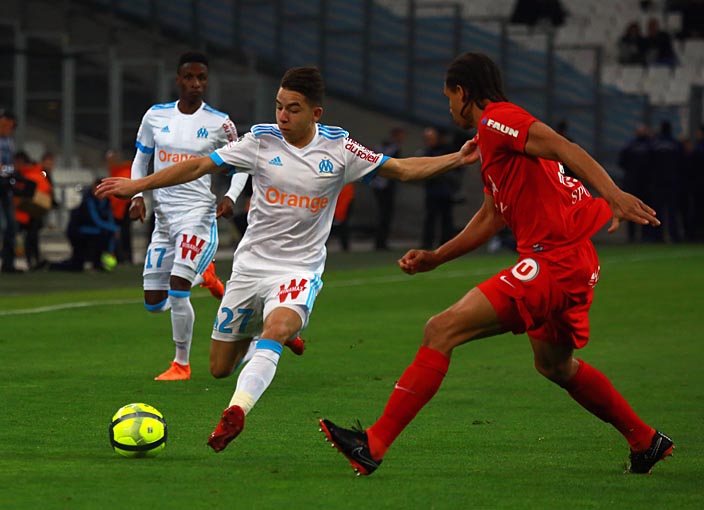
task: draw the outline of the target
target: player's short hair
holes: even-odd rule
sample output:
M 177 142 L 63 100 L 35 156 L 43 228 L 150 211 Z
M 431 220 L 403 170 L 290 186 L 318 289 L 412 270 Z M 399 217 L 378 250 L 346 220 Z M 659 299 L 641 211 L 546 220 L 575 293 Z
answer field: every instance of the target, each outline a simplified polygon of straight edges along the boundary
M 180 70 L 181 66 L 188 63 L 200 63 L 208 67 L 208 59 L 206 55 L 200 52 L 194 51 L 191 51 L 184 53 L 180 56 L 177 67 L 177 74 Z
M 468 52 L 459 56 L 451 63 L 446 72 L 445 85 L 449 88 L 453 89 L 458 86 L 462 87 L 467 98 L 462 111 L 470 104 L 474 104 L 483 109 L 482 103 L 486 100 L 494 102 L 499 101 L 507 101 L 503 88 L 501 73 L 497 65 L 487 56 L 481 53 Z
M 286 71 L 281 80 L 280 87 L 289 90 L 297 92 L 301 94 L 314 106 L 321 106 L 324 98 L 324 84 L 322 76 L 318 68 L 314 67 L 299 67 L 293 68 Z

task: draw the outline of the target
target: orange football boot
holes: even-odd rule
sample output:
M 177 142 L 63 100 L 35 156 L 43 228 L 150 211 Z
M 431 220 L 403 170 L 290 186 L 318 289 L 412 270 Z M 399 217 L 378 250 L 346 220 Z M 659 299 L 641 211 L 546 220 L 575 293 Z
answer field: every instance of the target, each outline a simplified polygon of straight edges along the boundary
M 154 380 L 161 381 L 189 380 L 191 376 L 190 364 L 186 365 L 182 365 L 174 361 L 172 361 L 170 368 L 161 374 L 154 378 Z
M 213 297 L 221 301 L 225 291 L 224 285 L 215 272 L 215 265 L 213 260 L 208 266 L 202 276 L 204 281 L 200 286 L 208 289 Z

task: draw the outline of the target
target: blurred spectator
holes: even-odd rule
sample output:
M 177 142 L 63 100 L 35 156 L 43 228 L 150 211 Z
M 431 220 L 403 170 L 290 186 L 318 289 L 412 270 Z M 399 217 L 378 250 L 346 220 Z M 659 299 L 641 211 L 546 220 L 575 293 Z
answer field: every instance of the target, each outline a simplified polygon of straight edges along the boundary
M 2 264 L 1 271 L 5 273 L 22 272 L 15 267 L 15 240 L 17 229 L 15 218 L 13 185 L 15 181 L 14 158 L 15 149 L 14 138 L 14 133 L 16 122 L 14 115 L 7 111 L 1 111 L 0 116 L 0 229 L 2 233 L 2 250 L 1 254 Z
M 690 162 L 690 175 L 686 187 L 690 196 L 690 202 L 692 206 L 691 218 L 692 224 L 691 230 L 695 241 L 700 242 L 704 241 L 704 202 L 700 198 L 695 196 L 700 190 L 704 189 L 704 123 L 698 129 L 696 133 L 693 149 L 689 156 Z
M 59 222 L 57 218 L 57 211 L 61 205 L 56 196 L 56 190 L 53 179 L 56 159 L 52 152 L 45 152 L 42 156 L 40 163 L 43 171 L 52 188 L 51 193 L 51 209 L 44 219 L 44 224 L 51 229 L 55 228 Z
M 681 32 L 677 36 L 682 39 L 689 39 L 691 38 L 700 39 L 704 38 L 704 0 L 669 0 L 667 3 L 667 9 L 670 11 L 677 11 L 681 12 L 682 18 Z
M 688 242 L 694 242 L 695 230 L 693 221 L 694 217 L 694 200 L 696 200 L 697 189 L 692 186 L 695 175 L 694 167 L 692 167 L 694 146 L 690 137 L 685 135 L 679 138 L 683 149 L 682 176 L 682 184 L 680 188 L 681 195 L 680 200 L 680 204 L 682 224 L 682 231 L 684 240 Z
M 680 229 L 682 218 L 681 195 L 682 197 L 684 156 L 682 144 L 673 137 L 671 122 L 663 121 L 659 132 L 653 139 L 653 165 L 654 179 L 649 186 L 656 192 L 650 205 L 657 211 L 658 217 L 663 224 L 663 234 L 667 234 L 669 242 L 677 243 L 682 240 Z M 658 236 L 657 240 L 662 240 Z
M 133 264 L 132 255 L 132 250 L 131 221 L 127 212 L 128 208 L 130 204 L 130 200 L 125 200 L 110 196 L 109 198 L 114 219 L 120 228 L 119 237 L 116 244 L 115 255 L 118 263 L 124 263 Z M 131 178 L 131 161 L 123 159 L 118 151 L 114 150 L 107 150 L 105 157 L 106 165 L 109 171 L 110 177 L 118 177 Z
M 103 266 L 102 254 L 113 252 L 115 235 L 119 230 L 119 226 L 115 223 L 109 199 L 100 200 L 95 195 L 95 190 L 101 179 L 96 179 L 92 185 L 83 192 L 82 200 L 78 207 L 72 210 L 67 230 L 67 234 L 72 250 L 71 257 L 61 262 L 49 264 L 49 270 L 78 271 L 83 271 L 85 262 L 90 262 L 93 268 L 100 271 L 108 269 Z
M 674 51 L 671 34 L 661 29 L 659 20 L 654 17 L 648 21 L 645 42 L 645 60 L 648 65 L 665 65 L 673 67 L 677 65 L 678 61 L 677 57 Z
M 40 163 L 43 172 L 47 180 L 48 180 L 52 187 L 51 195 L 52 209 L 59 207 L 59 203 L 55 195 L 55 191 L 53 187 L 53 174 L 55 167 L 55 155 L 51 152 L 45 152 L 42 156 Z
M 28 192 L 26 197 L 15 197 L 15 215 L 19 230 L 25 234 L 24 241 L 24 252 L 29 270 L 35 270 L 44 266 L 47 262 L 40 255 L 39 233 L 43 225 L 45 215 L 52 208 L 52 186 L 43 168 L 42 164 L 33 162 L 25 152 L 18 152 L 15 156 L 15 171 L 27 182 Z
M 645 65 L 646 61 L 645 54 L 645 47 L 646 43 L 641 31 L 639 23 L 634 21 L 629 24 L 618 42 L 618 62 L 622 64 L 629 65 L 637 64 L 641 65 Z
M 511 18 L 511 23 L 528 25 L 530 27 L 547 24 L 557 27 L 563 25 L 567 14 L 559 0 L 518 0 L 515 5 Z
M 622 186 L 623 190 L 642 198 L 645 202 L 651 204 L 654 199 L 650 184 L 653 180 L 653 168 L 652 164 L 653 150 L 649 128 L 645 125 L 639 125 L 636 129 L 634 138 L 620 151 L 618 163 L 622 170 L 624 176 Z M 628 242 L 638 241 L 637 230 L 639 226 L 633 222 L 627 222 L 627 228 Z
M 396 185 L 396 181 L 375 175 L 370 184 L 372 189 L 377 203 L 377 222 L 375 236 L 375 250 L 388 250 L 388 239 L 392 222 L 395 203 Z M 393 158 L 401 158 L 401 149 L 407 133 L 405 129 L 401 127 L 395 127 L 391 131 L 388 139 L 383 141 L 377 151 Z
M 349 223 L 355 191 L 353 183 L 349 183 L 343 187 L 339 195 L 336 203 L 330 237 L 335 236 L 339 238 L 343 251 L 347 252 L 350 251 L 349 234 Z
M 443 174 L 424 181 L 425 191 L 425 215 L 422 238 L 422 249 L 431 249 L 446 242 L 456 234 L 453 219 L 453 209 L 455 198 L 456 185 L 455 178 L 450 174 Z M 437 156 L 449 153 L 450 149 L 444 142 L 438 129 L 431 127 L 426 127 L 423 133 L 423 140 L 425 148 L 421 150 L 419 156 Z M 436 229 L 438 222 L 440 226 L 440 233 L 439 240 L 436 234 Z

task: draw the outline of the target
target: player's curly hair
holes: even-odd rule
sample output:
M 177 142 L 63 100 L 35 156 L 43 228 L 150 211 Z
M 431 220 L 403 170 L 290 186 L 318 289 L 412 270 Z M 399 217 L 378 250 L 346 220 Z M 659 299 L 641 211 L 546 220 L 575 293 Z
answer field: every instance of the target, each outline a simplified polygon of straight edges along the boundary
M 464 90 L 466 99 L 465 103 L 460 114 L 464 115 L 465 108 L 473 103 L 482 110 L 485 99 L 493 102 L 500 101 L 507 101 L 503 88 L 501 73 L 497 65 L 485 54 L 468 52 L 459 56 L 451 63 L 446 72 L 445 84 L 448 88 L 453 89 L 459 86 Z
M 209 66 L 208 59 L 206 55 L 200 52 L 194 51 L 189 51 L 181 55 L 178 61 L 177 70 L 177 74 L 183 65 L 189 63 L 201 63 L 207 67 Z
M 297 92 L 301 94 L 314 106 L 321 106 L 323 101 L 324 93 L 324 84 L 322 76 L 318 68 L 314 67 L 296 67 L 286 71 L 281 80 L 280 87 L 289 90 Z

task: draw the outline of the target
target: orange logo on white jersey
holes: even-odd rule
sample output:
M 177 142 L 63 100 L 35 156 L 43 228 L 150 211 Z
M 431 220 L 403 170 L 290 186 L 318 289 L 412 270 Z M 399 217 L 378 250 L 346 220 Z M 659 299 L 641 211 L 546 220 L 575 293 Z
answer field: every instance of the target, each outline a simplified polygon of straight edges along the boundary
M 199 156 L 191 154 L 183 153 L 174 153 L 168 152 L 162 149 L 158 153 L 158 157 L 160 162 L 176 163 L 182 161 L 199 157 Z
M 312 197 L 305 195 L 299 195 L 282 192 L 274 187 L 269 187 L 265 193 L 265 200 L 272 205 L 277 204 L 291 207 L 308 209 L 311 213 L 315 214 L 327 207 L 329 200 L 327 197 Z

